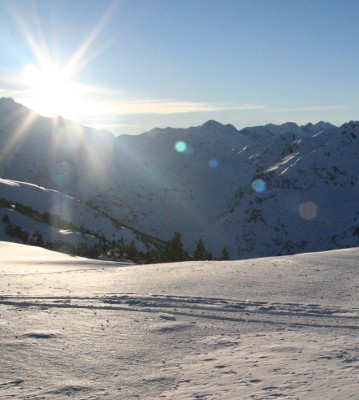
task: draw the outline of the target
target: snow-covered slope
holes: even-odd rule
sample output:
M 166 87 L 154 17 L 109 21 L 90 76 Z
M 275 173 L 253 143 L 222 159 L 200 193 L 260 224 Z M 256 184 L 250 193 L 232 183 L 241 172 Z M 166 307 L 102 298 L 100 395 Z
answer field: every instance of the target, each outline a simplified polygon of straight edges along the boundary
M 26 241 L 31 241 L 31 236 L 40 234 L 43 243 L 51 242 L 55 248 L 71 249 L 71 246 L 85 245 L 89 248 L 101 245 L 101 239 L 106 238 L 107 242 L 121 242 L 129 244 L 133 241 L 138 249 L 145 251 L 147 247 L 151 247 L 151 241 L 156 242 L 153 238 L 147 238 L 139 233 L 121 225 L 81 200 L 77 200 L 56 190 L 48 189 L 33 184 L 10 180 L 0 179 L 0 225 L 0 239 L 21 242 L 25 235 Z M 22 228 L 23 235 L 9 234 L 9 226 Z
M 0 175 L 8 179 L 20 180 L 60 191 L 70 196 L 87 202 L 126 225 L 164 240 L 169 239 L 176 230 L 182 234 L 185 246 L 192 252 L 199 238 L 203 239 L 206 247 L 218 258 L 224 246 L 228 248 L 232 258 L 243 258 L 356 246 L 359 242 L 359 213 L 358 209 L 359 187 L 358 157 L 359 153 L 359 122 L 350 122 L 338 128 L 325 122 L 300 126 L 293 123 L 246 128 L 238 131 L 235 127 L 210 121 L 200 126 L 187 129 L 157 128 L 138 136 L 114 136 L 78 126 L 68 121 L 36 117 L 30 111 L 8 99 L 0 99 L 0 142 L 2 153 L 0 164 Z
M 62 399 L 66 398 L 126 400 L 251 399 L 266 400 L 274 398 L 309 400 L 315 399 L 342 400 L 356 399 L 359 391 L 359 299 L 358 248 L 319 253 L 236 261 L 197 262 L 128 266 L 123 263 L 108 263 L 69 256 L 30 246 L 0 242 L 0 399 Z

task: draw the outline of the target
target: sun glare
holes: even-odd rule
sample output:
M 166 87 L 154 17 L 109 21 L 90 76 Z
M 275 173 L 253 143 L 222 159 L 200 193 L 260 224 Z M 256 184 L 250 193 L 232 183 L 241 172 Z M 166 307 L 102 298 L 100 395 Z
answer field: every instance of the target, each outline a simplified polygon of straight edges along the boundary
M 40 68 L 30 65 L 25 66 L 23 70 L 23 78 L 24 82 L 28 88 L 28 98 L 26 103 L 34 110 L 39 113 L 46 116 L 51 116 L 59 115 L 70 118 L 76 118 L 80 116 L 81 112 L 81 90 L 80 86 L 71 81 L 71 75 L 65 68 L 61 68 L 51 63 L 47 63 Z
M 13 75 L 0 75 L 0 81 L 8 81 L 12 87 L 9 91 L 9 96 L 41 115 L 50 117 L 61 116 L 82 123 L 89 115 L 93 115 L 93 109 L 97 110 L 97 90 L 94 86 L 81 84 L 73 79 L 78 73 L 111 44 L 111 40 L 102 42 L 100 49 L 94 46 L 95 41 L 114 14 L 118 2 L 110 2 L 108 6 L 104 8 L 104 13 L 98 20 L 79 47 L 60 65 L 54 60 L 64 59 L 57 54 L 56 49 L 46 37 L 39 23 L 39 29 L 34 29 L 28 23 L 28 19 L 23 16 L 22 12 L 14 8 L 10 7 L 12 15 L 27 44 L 33 55 L 32 63 L 25 65 Z M 35 10 L 36 21 L 40 19 Z M 56 24 L 51 29 L 56 33 Z

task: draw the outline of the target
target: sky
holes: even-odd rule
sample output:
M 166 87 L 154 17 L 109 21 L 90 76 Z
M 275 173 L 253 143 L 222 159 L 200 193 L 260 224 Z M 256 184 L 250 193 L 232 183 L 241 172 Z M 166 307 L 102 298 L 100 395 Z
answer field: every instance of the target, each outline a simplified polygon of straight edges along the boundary
M 359 103 L 359 1 L 354 0 L 92 0 L 0 0 L 0 97 L 11 97 L 42 115 L 51 117 L 59 115 L 96 128 L 109 130 L 116 134 L 138 134 L 156 127 L 181 127 L 198 126 L 210 119 L 233 124 L 238 130 L 243 127 L 291 121 L 301 124 L 323 120 L 338 125 L 358 119 L 357 110 Z

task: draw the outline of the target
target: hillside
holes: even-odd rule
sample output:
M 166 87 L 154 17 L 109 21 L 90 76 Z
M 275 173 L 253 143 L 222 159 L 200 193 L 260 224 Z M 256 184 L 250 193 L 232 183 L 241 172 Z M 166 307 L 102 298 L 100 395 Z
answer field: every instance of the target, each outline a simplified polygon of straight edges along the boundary
M 192 252 L 200 237 L 216 258 L 226 246 L 232 258 L 245 258 L 331 249 L 356 246 L 359 242 L 359 211 L 357 205 L 359 194 L 359 171 L 357 167 L 359 148 L 359 122 L 348 122 L 339 128 L 324 122 L 299 126 L 293 123 L 254 127 L 238 130 L 233 126 L 210 121 L 200 126 L 186 129 L 154 129 L 141 135 L 115 137 L 107 132 L 99 132 L 59 118 L 51 119 L 40 117 L 10 99 L 0 99 L 0 143 L 2 151 L 0 174 L 3 178 L 26 182 L 58 191 L 92 206 L 124 225 L 148 235 L 167 241 L 176 231 L 182 234 L 185 246 Z
M 161 243 L 154 238 L 147 236 L 124 226 L 85 202 L 73 198 L 58 191 L 41 187 L 33 184 L 10 180 L 0 179 L 0 240 L 9 240 L 21 243 L 31 243 L 36 245 L 80 255 L 96 257 L 112 249 L 120 249 L 118 257 L 123 257 L 126 247 L 130 247 L 131 242 L 140 251 L 145 252 L 151 249 L 156 249 Z

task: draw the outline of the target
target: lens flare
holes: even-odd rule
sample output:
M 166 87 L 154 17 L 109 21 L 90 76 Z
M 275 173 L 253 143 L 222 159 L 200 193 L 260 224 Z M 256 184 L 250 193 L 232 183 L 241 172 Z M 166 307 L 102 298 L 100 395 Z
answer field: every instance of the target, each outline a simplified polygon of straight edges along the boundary
M 176 151 L 180 153 L 185 152 L 186 152 L 187 146 L 187 144 L 183 141 L 179 141 L 175 143 L 175 147 L 174 145 Z
M 71 183 L 74 179 L 74 169 L 72 165 L 68 161 L 64 160 L 65 161 L 59 161 L 54 164 L 52 168 L 51 174 L 51 178 L 53 182 L 60 186 L 65 186 Z
M 315 218 L 317 215 L 317 208 L 316 204 L 310 201 L 307 202 L 303 203 L 302 203 L 299 208 L 299 214 L 302 218 L 307 220 Z
M 252 182 L 252 189 L 256 192 L 258 193 L 263 192 L 267 189 L 267 185 L 265 181 L 261 179 L 257 179 Z
M 50 198 L 52 203 L 51 214 L 56 215 L 67 221 L 72 221 L 73 219 L 73 207 L 74 205 L 70 198 L 65 198 L 61 196 L 57 196 L 55 191 Z
M 215 169 L 219 167 L 219 163 L 218 160 L 214 159 L 211 159 L 209 162 L 209 166 L 213 169 Z

